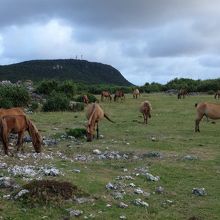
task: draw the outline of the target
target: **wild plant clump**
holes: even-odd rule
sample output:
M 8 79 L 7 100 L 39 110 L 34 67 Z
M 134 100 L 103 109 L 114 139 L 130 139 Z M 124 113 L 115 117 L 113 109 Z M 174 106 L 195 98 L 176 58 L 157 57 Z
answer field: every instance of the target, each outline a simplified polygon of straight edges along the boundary
M 82 128 L 76 128 L 74 129 L 68 129 L 67 128 L 66 133 L 68 136 L 72 136 L 76 138 L 83 138 L 86 134 L 86 129 Z
M 20 199 L 26 204 L 31 206 L 53 204 L 60 204 L 66 200 L 72 199 L 75 197 L 79 197 L 85 195 L 78 187 L 69 182 L 62 182 L 54 180 L 35 180 L 23 186 L 23 188 L 29 191 L 29 192 L 23 195 Z

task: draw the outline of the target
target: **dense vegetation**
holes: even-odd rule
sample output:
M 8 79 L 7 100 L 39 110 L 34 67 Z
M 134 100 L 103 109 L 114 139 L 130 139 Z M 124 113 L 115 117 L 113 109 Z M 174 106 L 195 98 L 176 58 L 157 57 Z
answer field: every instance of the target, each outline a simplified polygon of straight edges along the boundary
M 100 83 L 117 85 L 128 86 L 132 84 L 125 79 L 119 71 L 111 66 L 100 63 L 93 62 L 89 62 L 85 60 L 65 59 L 60 59 L 58 60 L 40 60 L 28 61 L 15 64 L 7 65 L 0 66 L 0 80 L 9 80 L 13 82 L 20 80 L 25 80 L 29 79 L 34 81 L 38 81 L 44 79 L 70 80 L 73 80 L 79 82 L 98 84 Z

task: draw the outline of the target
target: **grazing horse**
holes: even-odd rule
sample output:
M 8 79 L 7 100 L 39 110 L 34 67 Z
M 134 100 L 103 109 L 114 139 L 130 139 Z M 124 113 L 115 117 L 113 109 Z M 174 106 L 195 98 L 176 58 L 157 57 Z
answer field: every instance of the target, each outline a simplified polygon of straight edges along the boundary
M 183 100 L 187 94 L 188 94 L 186 89 L 180 89 L 177 95 L 177 98 L 180 99 L 181 99 L 182 96 Z
M 23 140 L 24 132 L 27 130 L 32 139 L 32 143 L 34 148 L 37 153 L 40 153 L 41 151 L 42 138 L 39 133 L 35 125 L 24 115 L 6 115 L 1 117 L 0 118 L 0 137 L 2 141 L 4 149 L 5 154 L 8 155 L 8 137 L 10 133 L 14 133 L 18 134 L 18 138 L 16 146 L 17 146 L 17 150 L 18 152 L 22 146 L 22 152 L 23 150 Z
M 219 99 L 220 97 L 220 90 L 218 90 L 215 94 L 214 98 L 217 99 Z
M 87 135 L 87 141 L 92 141 L 92 140 L 94 136 L 95 130 L 96 128 L 97 134 L 97 140 L 99 137 L 99 131 L 98 124 L 100 120 L 104 117 L 113 123 L 114 123 L 104 112 L 100 106 L 96 103 L 93 103 L 88 106 L 86 116 L 88 120 L 86 131 Z
M 83 103 L 88 104 L 89 102 L 88 96 L 87 95 L 83 95 Z
M 144 123 L 146 123 L 147 125 L 148 117 L 151 118 L 151 112 L 152 108 L 150 103 L 149 101 L 145 101 L 141 103 L 139 110 L 143 115 L 144 119 Z
M 110 93 L 111 92 L 106 91 L 102 91 L 101 96 L 101 101 L 104 101 L 104 98 L 109 100 L 111 102 L 112 101 L 112 97 Z
M 115 93 L 114 97 L 114 101 L 117 101 L 120 97 L 122 102 L 122 100 L 125 100 L 125 95 L 123 91 L 121 90 L 117 90 Z
M 7 109 L 1 108 L 0 109 L 0 117 L 7 115 L 25 115 L 25 114 L 22 108 L 16 107 L 14 108 Z
M 200 132 L 199 125 L 200 122 L 204 115 L 206 118 L 215 119 L 220 119 L 220 105 L 218 104 L 209 103 L 205 102 L 203 102 L 198 104 L 196 103 L 195 105 L 197 113 L 195 121 L 195 132 Z
M 136 98 L 137 100 L 138 95 L 140 98 L 140 93 L 138 89 L 134 89 L 133 94 L 133 98 Z

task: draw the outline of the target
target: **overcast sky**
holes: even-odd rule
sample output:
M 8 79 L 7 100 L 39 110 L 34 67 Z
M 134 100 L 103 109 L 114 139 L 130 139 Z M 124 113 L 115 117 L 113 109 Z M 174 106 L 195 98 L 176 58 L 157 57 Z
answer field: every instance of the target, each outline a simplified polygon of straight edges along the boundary
M 146 82 L 154 82 L 165 83 L 176 77 L 183 77 L 197 79 L 220 78 L 220 0 L 214 0 L 92 0 L 0 0 L 0 65 L 36 59 L 80 58 L 90 61 L 100 62 L 111 65 L 119 70 L 126 79 L 135 84 L 142 85 Z

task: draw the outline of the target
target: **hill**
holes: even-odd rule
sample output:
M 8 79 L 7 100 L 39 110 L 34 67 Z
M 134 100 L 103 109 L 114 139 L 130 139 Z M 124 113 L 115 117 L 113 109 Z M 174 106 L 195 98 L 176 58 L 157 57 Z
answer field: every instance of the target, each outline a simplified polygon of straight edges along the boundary
M 132 84 L 124 78 L 120 72 L 112 66 L 100 63 L 85 61 L 87 60 L 65 59 L 59 59 L 55 60 L 37 60 L 27 61 L 19 63 L 7 65 L 0 65 L 0 80 L 9 80 L 13 82 L 20 80 L 25 80 L 29 79 L 35 81 L 46 79 L 69 80 L 73 80 L 77 82 L 91 83 L 96 84 L 110 84 L 124 86 L 128 86 Z

